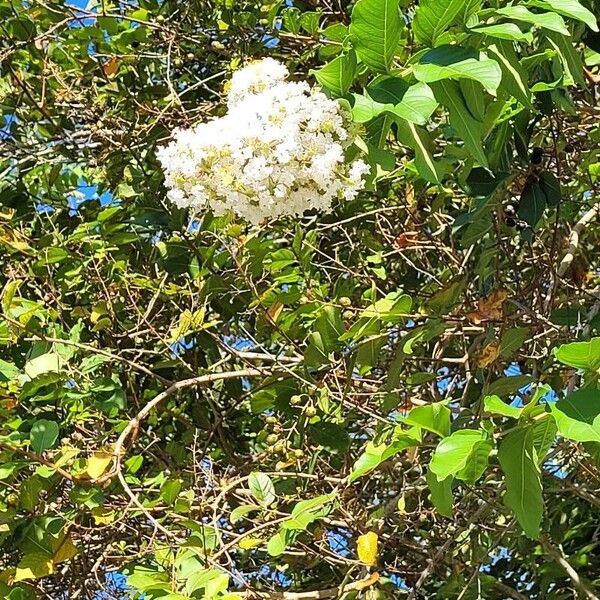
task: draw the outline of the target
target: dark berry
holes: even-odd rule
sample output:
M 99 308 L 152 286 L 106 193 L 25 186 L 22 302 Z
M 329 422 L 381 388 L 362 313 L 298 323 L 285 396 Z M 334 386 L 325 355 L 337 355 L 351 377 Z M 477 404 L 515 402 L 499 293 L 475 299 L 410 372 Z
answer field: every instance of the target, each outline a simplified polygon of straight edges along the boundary
M 507 226 L 512 228 L 513 227 L 516 225 L 516 220 L 512 217 L 507 217 L 505 222 Z
M 504 212 L 507 217 L 511 217 L 515 215 L 516 211 L 514 205 L 510 204 L 507 204 L 504 209 Z
M 539 147 L 536 147 L 532 150 L 530 158 L 532 164 L 537 165 L 541 164 L 543 156 L 543 149 Z
M 518 231 L 523 231 L 528 228 L 528 225 L 524 222 L 520 221 L 516 223 L 516 227 Z

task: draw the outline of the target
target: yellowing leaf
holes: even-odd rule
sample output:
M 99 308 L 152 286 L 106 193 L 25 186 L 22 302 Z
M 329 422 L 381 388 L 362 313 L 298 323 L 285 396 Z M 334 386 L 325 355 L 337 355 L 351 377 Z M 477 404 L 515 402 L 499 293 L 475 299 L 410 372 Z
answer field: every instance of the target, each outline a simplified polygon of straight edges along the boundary
M 109 524 L 115 521 L 116 517 L 115 511 L 108 511 L 101 507 L 94 507 L 91 512 L 94 520 L 95 524 L 100 525 Z
M 91 479 L 95 479 L 101 476 L 105 471 L 112 459 L 112 454 L 104 451 L 95 452 L 88 460 L 87 472 Z
M 119 64 L 117 57 L 112 56 L 103 66 L 103 70 L 106 76 L 109 77 L 113 75 L 117 72 Z
M 361 590 L 371 586 L 375 584 L 380 578 L 379 572 L 373 572 L 370 576 L 363 580 L 357 582 L 354 587 L 357 590 Z
M 374 532 L 369 532 L 360 536 L 357 541 L 357 552 L 360 561 L 367 565 L 371 565 L 375 564 L 377 557 L 378 535 Z
M 478 324 L 484 321 L 497 320 L 501 320 L 503 317 L 503 311 L 502 306 L 508 295 L 508 291 L 501 289 L 494 291 L 486 298 L 479 300 L 476 310 L 468 314 L 467 316 L 474 324 Z
M 244 537 L 239 543 L 239 547 L 245 550 L 251 549 L 259 546 L 263 544 L 263 540 L 259 538 L 249 537 Z
M 41 551 L 26 554 L 19 563 L 15 572 L 14 583 L 31 579 L 37 579 L 52 574 L 54 569 L 52 560 L 48 553 Z
M 494 340 L 483 348 L 479 354 L 477 358 L 477 366 L 481 368 L 487 367 L 493 363 L 498 357 L 500 353 L 500 343 L 498 340 Z
M 56 548 L 51 562 L 55 565 L 61 562 L 68 560 L 77 554 L 78 551 L 73 542 L 69 534 L 67 534 L 61 539 Z

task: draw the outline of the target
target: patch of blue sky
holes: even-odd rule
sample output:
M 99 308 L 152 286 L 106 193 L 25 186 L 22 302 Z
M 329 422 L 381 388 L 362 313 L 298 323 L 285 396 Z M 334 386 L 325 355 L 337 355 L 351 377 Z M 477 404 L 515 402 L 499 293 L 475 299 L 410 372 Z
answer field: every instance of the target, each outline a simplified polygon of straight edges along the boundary
M 228 335 L 222 337 L 222 341 L 229 347 L 233 349 L 238 351 L 242 351 L 249 350 L 255 347 L 255 344 L 250 339 L 234 336 L 226 336 Z
M 36 205 L 36 213 L 44 215 L 49 215 L 56 211 L 55 210 L 51 205 L 43 202 L 38 202 Z
M 121 203 L 110 191 L 106 191 L 100 194 L 98 192 L 98 185 L 88 184 L 81 181 L 76 191 L 80 194 L 72 194 L 67 197 L 67 201 L 69 210 L 69 216 L 75 216 L 78 212 L 80 207 L 84 202 L 96 200 L 99 201 L 102 207 L 113 206 L 117 206 Z
M 188 233 L 195 233 L 199 231 L 201 224 L 201 222 L 197 219 L 192 219 L 189 223 L 187 229 Z
M 99 3 L 95 0 L 70 0 L 66 5 L 73 7 L 74 11 L 73 12 L 76 19 L 71 22 L 69 26 L 72 27 L 86 27 L 95 25 L 96 21 L 96 17 L 88 14 L 89 11 L 94 12 Z
M 387 576 L 389 579 L 391 584 L 395 586 L 395 587 L 404 591 L 411 592 L 413 588 L 408 585 L 406 581 L 403 577 L 396 573 L 392 573 L 388 574 L 384 573 L 384 576 Z
M 553 476 L 560 480 L 564 480 L 569 476 L 569 472 L 565 469 L 564 465 L 559 464 L 553 460 L 549 460 L 544 463 L 544 470 L 549 473 Z
M 349 544 L 353 534 L 348 529 L 339 528 L 335 530 L 328 530 L 326 536 L 327 542 L 331 551 L 343 557 L 347 557 L 351 555 Z
M 499 547 L 493 552 L 489 554 L 489 560 L 487 563 L 480 566 L 479 571 L 482 572 L 489 573 L 492 567 L 496 565 L 499 561 L 504 560 L 510 560 L 511 556 L 510 551 L 505 547 Z
M 12 134 L 12 126 L 18 121 L 15 115 L 10 113 L 2 115 L 2 120 L 0 124 L 0 140 L 7 140 L 14 139 L 14 136 Z
M 246 579 L 260 579 L 264 581 L 269 581 L 284 588 L 290 587 L 292 584 L 292 579 L 280 570 L 276 569 L 269 565 L 267 564 L 261 566 L 259 570 L 249 573 L 244 573 L 243 576 Z
M 175 342 L 170 345 L 169 348 L 171 352 L 171 357 L 176 358 L 184 354 L 188 351 L 194 348 L 196 342 L 196 338 L 190 337 L 182 336 Z
M 133 589 L 128 585 L 127 578 L 124 574 L 114 571 L 116 572 L 110 572 L 105 575 L 105 586 L 103 590 L 97 592 L 93 598 L 95 600 L 128 600 L 132 598 Z M 145 596 L 141 595 L 137 600 L 143 600 Z

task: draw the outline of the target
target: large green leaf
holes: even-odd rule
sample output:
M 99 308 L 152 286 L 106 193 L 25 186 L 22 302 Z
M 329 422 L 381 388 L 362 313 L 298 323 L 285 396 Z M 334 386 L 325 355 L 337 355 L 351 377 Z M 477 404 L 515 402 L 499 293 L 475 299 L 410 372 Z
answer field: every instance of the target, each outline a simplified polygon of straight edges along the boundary
M 575 83 L 581 85 L 585 85 L 585 80 L 583 74 L 583 57 L 576 51 L 570 38 L 552 31 L 548 31 L 545 36 L 558 55 L 562 63 L 565 75 L 563 85 L 572 85 Z
M 397 135 L 400 142 L 413 150 L 415 155 L 414 160 L 419 176 L 428 181 L 434 183 L 439 183 L 444 173 L 444 170 L 441 164 L 433 159 L 430 149 L 431 143 L 429 133 L 424 129 L 405 119 L 398 118 L 397 123 Z
M 353 9 L 351 18 L 350 33 L 351 39 L 359 59 L 372 69 L 379 72 L 388 72 L 393 64 L 393 60 L 399 45 L 403 23 L 399 10 L 399 0 L 358 0 Z
M 472 49 L 451 45 L 444 45 L 429 51 L 422 56 L 418 64 L 413 65 L 413 72 L 416 79 L 428 83 L 451 79 L 471 79 L 479 82 L 489 91 L 494 92 L 498 87 L 502 79 L 502 70 L 496 61 L 489 58 L 484 54 L 477 52 Z
M 321 68 L 313 72 L 319 84 L 330 91 L 337 96 L 342 96 L 347 93 L 355 77 L 357 63 L 355 54 L 352 50 L 351 52 L 338 56 Z
M 500 41 L 495 44 L 489 46 L 489 50 L 497 60 L 502 72 L 502 81 L 501 88 L 507 92 L 522 104 L 527 107 L 531 107 L 531 93 L 528 84 L 528 75 L 521 65 L 511 42 L 504 41 Z
M 482 166 L 487 167 L 487 159 L 483 147 L 483 130 L 482 123 L 474 118 L 468 109 L 457 82 L 448 82 L 433 84 L 433 89 L 437 99 L 448 109 L 450 123 L 458 135 L 464 142 L 466 148 L 470 153 Z
M 410 86 L 403 80 L 399 78 L 387 78 L 368 88 L 368 94 L 372 100 L 384 110 L 419 125 L 425 125 L 437 107 L 437 102 L 430 87 L 425 83 L 420 82 Z
M 600 391 L 593 388 L 586 388 L 576 391 L 555 403 L 549 404 L 552 415 L 556 421 L 560 435 L 577 442 L 600 442 Z
M 519 217 L 533 227 L 539 222 L 543 215 L 546 205 L 546 197 L 544 192 L 537 181 L 531 177 L 526 183 L 520 198 L 518 213 Z
M 495 10 L 497 14 L 516 20 L 532 24 L 536 26 L 563 34 L 568 36 L 570 33 L 560 15 L 551 12 L 537 13 L 532 12 L 522 5 L 509 6 Z
M 529 0 L 528 5 L 547 9 L 579 21 L 584 23 L 594 31 L 598 31 L 597 19 L 595 15 L 576 0 Z
M 461 473 L 465 479 L 472 480 L 473 474 L 470 470 L 464 474 L 464 470 L 468 467 L 469 461 L 473 460 L 476 455 L 485 455 L 486 459 L 492 448 L 492 444 L 486 432 L 482 430 L 463 429 L 456 431 L 449 436 L 441 440 L 432 455 L 429 468 L 437 477 L 438 481 L 442 481 L 451 476 L 462 478 Z
M 505 503 L 512 510 L 525 533 L 532 538 L 539 538 L 540 528 L 544 508 L 543 503 L 538 456 L 535 450 L 533 427 L 522 427 L 511 432 L 503 439 L 498 450 L 498 459 L 505 475 L 506 485 Z
M 500 24 L 487 25 L 474 27 L 470 30 L 487 36 L 505 40 L 524 42 L 531 43 L 533 39 L 531 32 L 523 32 L 515 23 L 498 23 Z
M 32 449 L 39 454 L 54 446 L 59 434 L 59 425 L 55 422 L 44 419 L 40 419 L 33 424 L 30 431 L 30 440 Z
M 254 498 L 266 506 L 268 506 L 275 502 L 276 498 L 273 482 L 268 475 L 260 472 L 253 472 L 249 474 L 248 482 L 249 488 Z
M 554 350 L 554 355 L 559 362 L 572 367 L 589 371 L 595 371 L 600 369 L 600 336 L 587 341 L 564 344 Z
M 426 479 L 430 492 L 430 498 L 432 503 L 440 514 L 447 517 L 452 517 L 453 505 L 452 486 L 453 478 L 449 477 L 443 481 L 439 481 L 434 473 L 428 469 L 426 475 Z
M 362 476 L 376 468 L 382 463 L 403 450 L 409 447 L 418 445 L 421 439 L 420 428 L 412 428 L 400 435 L 389 444 L 376 444 L 369 442 L 366 447 L 364 452 L 359 457 L 353 466 L 353 468 L 348 478 L 348 482 L 352 483 Z
M 433 47 L 438 37 L 456 21 L 464 4 L 464 0 L 421 0 L 418 5 L 412 25 L 412 27 L 416 40 L 426 45 Z
M 425 429 L 443 437 L 449 435 L 450 429 L 451 411 L 443 403 L 433 403 L 422 406 L 418 406 L 411 409 L 407 416 L 399 418 L 405 423 Z
M 522 411 L 522 408 L 512 406 L 504 402 L 496 395 L 489 395 L 484 398 L 484 410 L 489 413 L 508 417 L 518 419 Z

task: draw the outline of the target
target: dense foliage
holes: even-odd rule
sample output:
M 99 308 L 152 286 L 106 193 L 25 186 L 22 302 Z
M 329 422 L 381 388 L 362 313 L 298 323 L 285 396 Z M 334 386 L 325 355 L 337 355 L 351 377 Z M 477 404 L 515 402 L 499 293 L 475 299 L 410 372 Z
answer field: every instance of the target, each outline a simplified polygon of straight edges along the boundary
M 598 0 L 292 0 L 139 0 L 128 1 L 0 0 L 0 597 L 15 600 L 42 598 L 163 599 L 310 598 L 596 598 L 600 592 L 600 392 L 600 264 L 597 256 L 600 166 Z M 173 131 L 226 113 L 227 80 L 246 62 L 267 56 L 285 63 L 295 80 L 318 85 L 351 114 L 359 135 L 345 158 L 370 163 L 368 186 L 356 199 L 336 201 L 330 214 L 315 212 L 250 225 L 231 215 L 189 214 L 169 203 L 156 150 L 171 141 Z

